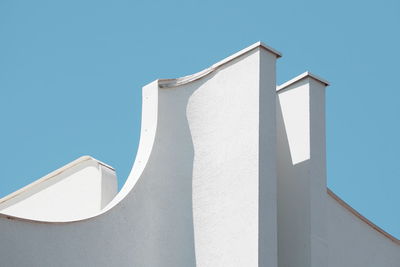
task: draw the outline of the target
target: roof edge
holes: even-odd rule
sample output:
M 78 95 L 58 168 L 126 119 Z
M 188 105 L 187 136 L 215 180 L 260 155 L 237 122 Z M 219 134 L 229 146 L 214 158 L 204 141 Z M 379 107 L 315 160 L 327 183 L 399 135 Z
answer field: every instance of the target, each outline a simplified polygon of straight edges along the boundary
M 115 172 L 115 169 L 109 165 L 98 160 L 90 156 L 86 155 L 82 156 L 75 160 L 53 171 L 42 177 L 23 187 L 7 195 L 2 198 L 0 198 L 0 204 L 6 202 L 11 199 L 12 199 L 29 190 L 33 187 L 39 184 L 49 180 L 69 169 L 70 169 L 84 162 L 89 161 L 93 161 L 100 165 L 101 165 Z
M 338 196 L 331 190 L 327 187 L 327 194 L 339 204 L 363 222 L 376 231 L 396 244 L 400 246 L 400 240 L 390 234 L 369 220 L 353 208 Z
M 329 86 L 330 84 L 328 81 L 316 75 L 315 75 L 308 71 L 305 72 L 280 85 L 277 86 L 277 91 L 279 91 L 283 90 L 292 85 L 306 78 L 310 78 L 325 85 L 325 86 Z
M 269 46 L 264 43 L 260 41 L 257 42 L 243 49 L 212 65 L 213 66 L 221 65 L 226 63 L 254 49 L 259 47 L 264 49 L 273 54 L 278 58 L 282 57 L 282 53 Z
M 261 48 L 273 54 L 279 59 L 283 54 L 259 41 L 251 45 L 216 63 L 212 65 L 212 66 L 201 71 L 190 75 L 178 78 L 172 79 L 157 79 L 160 88 L 171 88 L 186 84 L 194 81 L 206 76 L 211 73 L 217 70 L 224 65 L 245 54 L 257 48 Z

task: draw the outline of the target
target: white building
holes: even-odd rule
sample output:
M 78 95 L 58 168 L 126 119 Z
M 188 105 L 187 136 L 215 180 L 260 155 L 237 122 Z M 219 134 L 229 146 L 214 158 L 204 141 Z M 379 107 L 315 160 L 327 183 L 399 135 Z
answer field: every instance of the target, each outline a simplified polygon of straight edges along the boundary
M 329 83 L 307 72 L 281 85 L 276 87 L 276 61 L 280 53 L 261 43 L 257 43 L 200 72 L 183 78 L 154 81 L 143 88 L 143 104 L 141 136 L 136 160 L 124 187 L 117 194 L 116 177 L 113 168 L 90 157 L 83 157 L 0 200 L 0 266 L 113 266 L 166 267 L 213 266 L 314 267 L 400 267 L 400 241 L 386 233 L 347 205 L 326 187 L 325 130 L 325 88 Z

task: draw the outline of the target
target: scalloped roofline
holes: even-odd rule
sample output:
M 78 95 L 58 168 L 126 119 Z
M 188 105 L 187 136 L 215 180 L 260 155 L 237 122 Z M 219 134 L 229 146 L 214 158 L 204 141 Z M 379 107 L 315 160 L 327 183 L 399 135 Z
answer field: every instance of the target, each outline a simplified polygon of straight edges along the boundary
M 245 54 L 248 53 L 257 48 L 261 48 L 273 54 L 278 58 L 282 57 L 282 54 L 276 50 L 260 41 L 259 41 L 222 60 L 212 65 L 212 66 L 201 71 L 190 75 L 178 78 L 168 79 L 157 79 L 160 88 L 171 88 L 186 84 L 200 79 L 217 70 L 224 65 Z
M 281 57 L 282 55 L 274 49 L 261 42 L 258 42 L 218 62 L 214 64 L 209 68 L 197 73 L 177 79 L 160 79 L 156 81 L 161 88 L 167 88 L 174 87 L 197 80 L 214 71 L 225 64 L 259 47 L 266 50 L 271 53 L 275 54 L 277 58 Z M 34 186 L 51 178 L 85 161 L 92 160 L 103 166 L 115 171 L 114 168 L 90 156 L 83 156 L 50 173 L 45 176 L 22 188 L 0 199 L 0 203 L 8 200 L 20 194 Z M 358 212 L 334 193 L 327 187 L 327 194 L 340 205 L 354 215 L 363 222 L 376 231 L 396 244 L 400 246 L 400 240 L 393 236 L 376 225 Z M 34 220 L 12 216 L 0 213 L 0 218 L 5 218 L 10 220 L 25 221 L 23 222 L 46 224 L 69 224 L 89 220 L 102 214 L 110 210 L 108 209 L 92 216 L 72 221 L 46 221 Z M 306 78 L 311 78 L 329 87 L 329 82 L 307 71 L 276 87 L 278 92 Z
M 279 91 L 283 90 L 296 83 L 306 78 L 310 78 L 325 85 L 325 86 L 329 86 L 330 84 L 328 81 L 316 75 L 315 75 L 308 71 L 307 71 L 303 73 L 286 82 L 282 84 L 277 86 L 277 91 Z

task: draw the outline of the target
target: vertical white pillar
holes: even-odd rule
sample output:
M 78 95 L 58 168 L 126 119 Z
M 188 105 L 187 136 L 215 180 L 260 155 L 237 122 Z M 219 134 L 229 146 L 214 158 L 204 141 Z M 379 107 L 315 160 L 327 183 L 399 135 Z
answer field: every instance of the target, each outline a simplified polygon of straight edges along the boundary
M 327 266 L 326 227 L 326 163 L 325 140 L 325 88 L 328 84 L 327 82 L 307 72 L 278 87 L 277 120 L 278 200 L 278 256 L 279 266 L 292 267 L 320 267 Z
M 276 55 L 264 52 L 260 52 L 260 59 L 259 118 L 259 174 L 259 208 L 259 230 L 259 241 L 258 248 L 259 266 L 264 267 L 277 266 L 278 262 L 277 231 L 277 176 L 276 151 L 277 147 L 276 142 L 276 94 L 275 90 L 270 90 L 276 86 L 276 68 L 275 59 Z
M 196 262 L 197 266 L 258 266 L 277 267 L 276 168 L 276 132 L 275 113 L 276 97 L 275 64 L 278 55 L 259 43 L 240 54 L 232 57 L 207 78 L 203 78 L 181 89 L 192 91 L 187 107 L 188 121 L 193 141 L 194 152 L 193 173 L 193 213 Z

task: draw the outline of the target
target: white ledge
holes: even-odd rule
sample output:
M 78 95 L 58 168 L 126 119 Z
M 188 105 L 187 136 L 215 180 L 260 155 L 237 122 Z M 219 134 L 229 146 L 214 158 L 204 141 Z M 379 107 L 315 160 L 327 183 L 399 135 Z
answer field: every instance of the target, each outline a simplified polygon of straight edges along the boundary
M 86 161 L 93 161 L 113 171 L 115 171 L 114 168 L 109 165 L 98 160 L 90 156 L 85 155 L 77 159 L 46 175 L 23 187 L 9 194 L 2 198 L 0 198 L 0 204 L 5 202 L 18 196 L 25 192 L 26 192 L 38 185 L 47 181 L 66 171 L 67 170 L 72 168 Z
M 286 82 L 281 85 L 277 86 L 277 91 L 283 90 L 284 89 L 295 83 L 296 83 L 303 79 L 307 78 L 311 78 L 327 86 L 329 86 L 330 85 L 328 81 L 313 74 L 308 71 L 307 71 L 303 73 L 290 80 Z
M 257 48 L 261 48 L 273 54 L 278 58 L 282 56 L 282 54 L 276 50 L 270 47 L 259 41 L 252 45 L 212 65 L 212 66 L 194 74 L 174 79 L 159 79 L 158 82 L 160 88 L 171 88 L 186 84 L 194 81 L 204 77 L 213 72 L 217 70 L 224 65 L 241 56 Z

